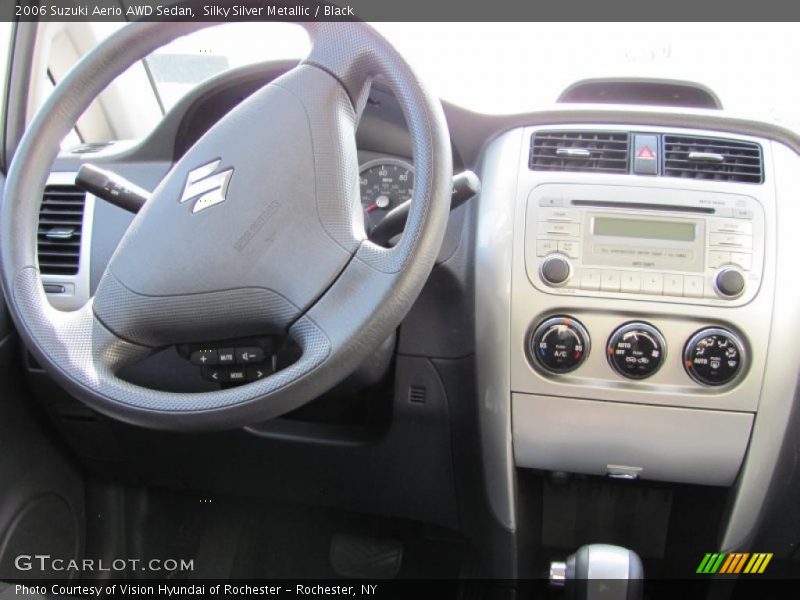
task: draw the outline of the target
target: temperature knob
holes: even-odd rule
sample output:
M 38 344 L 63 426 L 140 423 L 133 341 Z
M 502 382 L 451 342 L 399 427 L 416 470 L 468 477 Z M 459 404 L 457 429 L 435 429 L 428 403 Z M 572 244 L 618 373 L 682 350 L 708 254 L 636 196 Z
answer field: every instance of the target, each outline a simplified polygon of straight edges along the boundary
M 528 346 L 529 356 L 533 358 L 538 365 L 548 372 L 560 374 L 572 371 L 580 366 L 586 358 L 589 352 L 590 341 L 588 333 L 580 322 L 568 316 L 561 315 L 549 318 L 538 325 L 530 337 Z
M 730 331 L 719 328 L 708 328 L 698 332 L 688 341 L 684 351 L 684 366 L 690 377 L 699 383 L 711 386 L 721 386 L 734 380 L 739 375 L 743 368 L 744 358 L 744 346 L 740 339 Z
M 666 343 L 660 331 L 650 324 L 642 322 L 632 322 L 619 327 L 609 338 L 607 349 L 608 360 L 613 369 L 622 376 L 632 379 L 643 379 L 651 376 L 656 373 L 663 363 L 666 351 Z

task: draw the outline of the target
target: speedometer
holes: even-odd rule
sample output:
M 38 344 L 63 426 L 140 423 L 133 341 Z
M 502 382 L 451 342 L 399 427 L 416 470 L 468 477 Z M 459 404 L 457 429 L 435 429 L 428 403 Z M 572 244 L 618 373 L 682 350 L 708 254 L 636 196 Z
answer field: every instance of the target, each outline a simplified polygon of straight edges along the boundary
M 413 167 L 408 163 L 395 159 L 379 159 L 363 164 L 360 169 L 360 185 L 361 199 L 365 214 L 365 224 L 368 232 L 391 210 L 412 197 L 414 185 L 414 174 Z

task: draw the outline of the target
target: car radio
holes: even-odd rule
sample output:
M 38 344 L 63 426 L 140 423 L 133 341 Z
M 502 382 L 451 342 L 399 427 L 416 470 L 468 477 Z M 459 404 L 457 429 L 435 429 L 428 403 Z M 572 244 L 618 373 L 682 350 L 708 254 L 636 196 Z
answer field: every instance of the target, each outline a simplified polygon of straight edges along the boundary
M 760 286 L 764 249 L 764 218 L 762 206 L 754 198 L 743 195 L 691 190 L 579 184 L 542 184 L 532 190 L 527 201 L 525 247 L 526 270 L 532 285 L 546 293 L 599 296 L 640 297 L 690 303 L 743 304 L 753 298 Z

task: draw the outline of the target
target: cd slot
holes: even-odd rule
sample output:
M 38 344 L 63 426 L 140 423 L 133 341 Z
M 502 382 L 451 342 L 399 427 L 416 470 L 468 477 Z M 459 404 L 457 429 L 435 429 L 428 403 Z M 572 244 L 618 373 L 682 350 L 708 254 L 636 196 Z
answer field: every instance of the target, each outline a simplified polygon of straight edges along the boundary
M 716 209 L 712 207 L 704 207 L 677 205 L 658 204 L 614 201 L 590 200 L 571 200 L 571 204 L 575 206 L 601 208 L 611 208 L 645 210 L 672 212 L 681 212 L 699 214 L 716 214 Z

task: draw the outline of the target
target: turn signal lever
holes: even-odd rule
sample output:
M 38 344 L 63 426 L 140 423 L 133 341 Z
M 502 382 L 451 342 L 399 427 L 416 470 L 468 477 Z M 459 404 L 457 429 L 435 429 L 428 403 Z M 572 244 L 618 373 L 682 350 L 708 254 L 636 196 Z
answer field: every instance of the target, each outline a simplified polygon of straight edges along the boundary
M 150 193 L 124 178 L 112 172 L 107 171 L 90 164 L 83 164 L 77 173 L 75 181 L 76 185 L 85 191 L 133 213 L 137 213 L 150 197 Z
M 643 583 L 644 575 L 642 563 L 639 557 L 634 551 L 618 546 L 603 544 L 589 544 L 581 547 L 564 562 L 552 562 L 550 568 L 550 586 L 564 588 L 569 598 L 576 600 L 641 600 L 643 593 Z
M 369 233 L 369 239 L 376 244 L 385 246 L 396 235 L 402 232 L 406 224 L 411 205 L 411 200 L 407 200 L 390 211 Z M 473 171 L 464 171 L 453 176 L 451 203 L 450 207 L 451 211 L 479 193 L 481 185 L 479 179 Z

